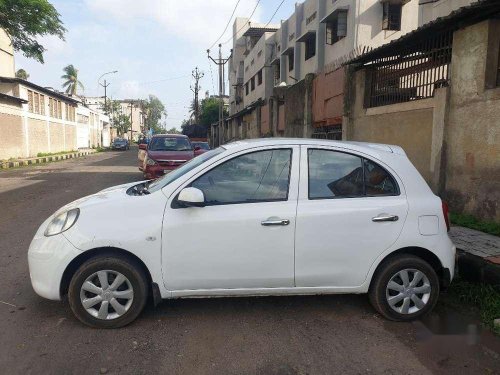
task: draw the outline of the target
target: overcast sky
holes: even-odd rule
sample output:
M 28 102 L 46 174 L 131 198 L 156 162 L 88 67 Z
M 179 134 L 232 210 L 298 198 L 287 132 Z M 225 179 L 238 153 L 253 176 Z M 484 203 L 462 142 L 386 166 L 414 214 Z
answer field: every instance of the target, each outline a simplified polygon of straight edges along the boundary
M 79 71 L 79 78 L 85 86 L 84 95 L 89 96 L 104 96 L 103 87 L 99 88 L 97 81 L 100 75 L 108 71 L 119 70 L 117 74 L 106 76 L 109 82 L 108 95 L 115 99 L 130 98 L 145 98 L 149 94 L 158 95 L 168 110 L 167 127 L 179 127 L 182 120 L 188 117 L 188 107 L 193 95 L 189 87 L 192 82 L 191 72 L 196 65 L 206 74 L 201 82 L 203 96 L 207 89 L 212 94 L 217 88 L 217 67 L 213 64 L 211 76 L 206 50 L 222 33 L 238 0 L 50 0 L 59 12 L 67 30 L 65 42 L 53 37 L 40 39 L 47 50 L 44 65 L 23 57 L 20 53 L 16 53 L 16 69 L 23 68 L 30 74 L 30 81 L 40 85 L 61 89 L 62 67 L 72 63 Z M 258 22 L 268 22 L 282 0 L 261 0 L 252 19 Z M 292 15 L 295 0 L 285 0 L 271 22 L 276 24 Z M 240 0 L 234 16 L 248 17 L 259 0 Z M 232 35 L 232 21 L 221 41 L 225 43 Z M 226 55 L 232 44 L 228 43 L 224 45 Z

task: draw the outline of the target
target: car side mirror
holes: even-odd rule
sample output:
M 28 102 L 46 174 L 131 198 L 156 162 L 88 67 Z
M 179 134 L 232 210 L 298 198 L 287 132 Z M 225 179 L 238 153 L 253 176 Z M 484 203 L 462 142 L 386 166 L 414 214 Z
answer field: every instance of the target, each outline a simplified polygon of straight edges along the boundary
M 187 207 L 205 207 L 205 200 L 204 193 L 199 189 L 192 187 L 187 187 L 182 190 L 179 195 L 177 199 L 180 204 Z
M 147 150 L 147 144 L 139 144 L 139 149 L 143 150 Z
M 198 151 L 202 149 L 201 148 L 200 146 L 195 146 L 194 149 L 194 151 Z

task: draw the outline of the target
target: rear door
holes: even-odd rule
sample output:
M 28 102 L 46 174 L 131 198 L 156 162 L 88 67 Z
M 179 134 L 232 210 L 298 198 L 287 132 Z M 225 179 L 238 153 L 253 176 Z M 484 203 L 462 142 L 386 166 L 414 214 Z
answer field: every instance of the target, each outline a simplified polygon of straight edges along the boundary
M 319 287 L 323 286 L 342 287 L 354 287 L 362 285 L 374 260 L 395 242 L 402 230 L 408 208 L 403 186 L 394 173 L 380 161 L 361 155 L 330 148 L 302 146 L 301 157 L 301 176 L 297 214 L 295 255 L 296 253 L 295 276 L 297 287 Z

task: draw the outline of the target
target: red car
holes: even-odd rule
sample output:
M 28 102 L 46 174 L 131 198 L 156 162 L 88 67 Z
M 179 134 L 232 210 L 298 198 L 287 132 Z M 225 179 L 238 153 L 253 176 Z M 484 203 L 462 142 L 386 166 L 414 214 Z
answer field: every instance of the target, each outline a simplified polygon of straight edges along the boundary
M 141 150 L 145 150 L 145 154 L 142 169 L 145 179 L 156 179 L 173 170 L 203 152 L 199 146 L 193 146 L 188 137 L 184 135 L 172 134 L 166 134 L 164 135 L 154 135 L 146 146 L 144 143 L 139 146 Z

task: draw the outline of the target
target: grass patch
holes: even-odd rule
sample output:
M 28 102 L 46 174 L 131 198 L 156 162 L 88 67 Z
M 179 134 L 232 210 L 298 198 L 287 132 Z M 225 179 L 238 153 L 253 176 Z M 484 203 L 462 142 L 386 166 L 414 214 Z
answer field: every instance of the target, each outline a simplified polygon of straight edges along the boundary
M 459 214 L 451 213 L 450 216 L 451 221 L 453 224 L 473 229 L 477 230 L 497 236 L 500 236 L 500 223 L 491 222 L 478 220 L 478 219 L 471 215 L 463 214 Z
M 69 154 L 77 152 L 78 151 L 73 150 L 71 151 L 65 151 L 54 153 L 45 153 L 39 152 L 37 155 L 37 157 L 42 157 L 53 156 L 60 155 Z
M 457 277 L 452 283 L 447 293 L 451 298 L 463 303 L 470 305 L 478 309 L 482 321 L 484 325 L 492 329 L 496 334 L 500 334 L 500 327 L 495 328 L 493 324 L 494 319 L 500 318 L 500 292 L 492 286 L 487 284 L 473 283 L 465 281 Z

